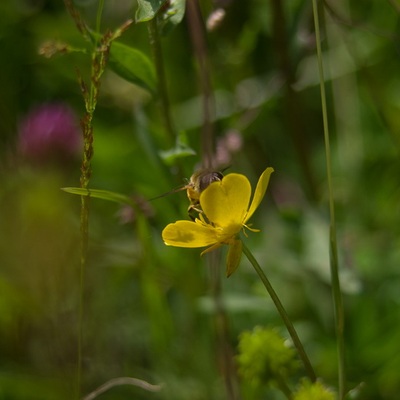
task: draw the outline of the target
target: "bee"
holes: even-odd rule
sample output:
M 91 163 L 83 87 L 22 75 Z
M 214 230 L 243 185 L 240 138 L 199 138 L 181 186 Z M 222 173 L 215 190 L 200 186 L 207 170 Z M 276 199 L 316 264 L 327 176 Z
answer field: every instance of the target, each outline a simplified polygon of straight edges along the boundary
M 222 172 L 217 171 L 213 169 L 200 169 L 193 173 L 186 185 L 183 186 L 163 194 L 150 200 L 154 200 L 176 192 L 186 190 L 187 194 L 190 204 L 188 208 L 188 214 L 191 219 L 195 220 L 198 214 L 202 213 L 200 202 L 200 195 L 211 183 L 222 180 L 223 176 Z
M 188 210 L 189 217 L 193 220 L 195 219 L 195 215 L 202 212 L 200 204 L 200 196 L 201 192 L 205 190 L 210 184 L 217 181 L 221 181 L 223 179 L 223 175 L 221 172 L 210 169 L 202 169 L 195 172 L 190 178 L 188 183 L 185 187 L 190 204 Z

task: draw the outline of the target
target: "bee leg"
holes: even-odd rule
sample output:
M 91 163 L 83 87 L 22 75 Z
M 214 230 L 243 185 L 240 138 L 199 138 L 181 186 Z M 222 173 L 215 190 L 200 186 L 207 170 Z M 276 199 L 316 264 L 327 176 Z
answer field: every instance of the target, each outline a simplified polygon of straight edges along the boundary
M 188 208 L 188 215 L 191 220 L 194 221 L 197 219 L 199 214 L 203 212 L 201 209 L 196 207 L 196 205 L 190 205 Z

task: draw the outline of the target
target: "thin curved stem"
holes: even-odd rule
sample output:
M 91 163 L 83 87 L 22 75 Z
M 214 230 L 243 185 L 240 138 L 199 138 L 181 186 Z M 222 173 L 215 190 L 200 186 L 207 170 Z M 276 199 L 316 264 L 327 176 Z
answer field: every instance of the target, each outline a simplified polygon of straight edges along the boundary
M 344 311 L 338 270 L 337 237 L 335 219 L 335 209 L 332 178 L 331 167 L 329 129 L 325 88 L 325 82 L 322 58 L 321 43 L 318 12 L 317 1 L 313 0 L 313 9 L 316 39 L 316 43 L 320 85 L 321 99 L 323 122 L 325 147 L 327 176 L 329 196 L 330 224 L 330 262 L 332 289 L 332 294 L 334 306 L 335 320 L 337 341 L 338 355 L 339 394 L 339 398 L 344 400 L 345 394 L 345 359 L 344 355 L 345 351 L 344 340 Z
M 258 263 L 251 252 L 243 242 L 243 252 L 246 256 L 256 271 L 268 292 L 289 333 L 301 359 L 303 363 L 308 376 L 312 382 L 316 382 L 316 375 L 308 357 L 301 342 L 295 329 L 285 309 L 267 277 Z
M 122 385 L 130 385 L 138 387 L 151 392 L 157 392 L 162 389 L 162 385 L 155 385 L 139 379 L 130 377 L 118 377 L 120 378 L 115 378 L 108 381 L 84 397 L 83 400 L 92 400 L 114 387 Z

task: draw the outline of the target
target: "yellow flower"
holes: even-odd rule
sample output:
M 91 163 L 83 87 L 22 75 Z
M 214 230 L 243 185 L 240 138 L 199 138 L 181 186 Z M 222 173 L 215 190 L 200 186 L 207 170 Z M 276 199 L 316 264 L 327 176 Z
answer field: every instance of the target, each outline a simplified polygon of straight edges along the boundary
M 167 225 L 161 234 L 166 245 L 189 248 L 197 248 L 211 246 L 200 254 L 214 250 L 224 244 L 229 244 L 229 249 L 227 259 L 227 277 L 235 271 L 239 264 L 242 251 L 242 243 L 238 236 L 241 230 L 245 228 L 257 232 L 258 230 L 249 228 L 246 224 L 258 207 L 266 191 L 273 168 L 268 167 L 262 174 L 259 179 L 251 204 L 250 205 L 251 191 L 251 185 L 246 176 L 234 173 L 228 174 L 220 181 L 211 183 L 200 195 L 200 204 L 203 211 L 195 221 L 183 220 Z

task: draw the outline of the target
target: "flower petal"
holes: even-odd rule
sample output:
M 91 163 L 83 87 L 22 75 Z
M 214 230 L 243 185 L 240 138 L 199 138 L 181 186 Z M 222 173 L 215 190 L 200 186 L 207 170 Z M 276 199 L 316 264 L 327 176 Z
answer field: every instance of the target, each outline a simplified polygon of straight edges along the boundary
M 238 239 L 235 239 L 230 243 L 228 252 L 227 256 L 226 271 L 226 276 L 228 277 L 234 273 L 232 272 L 235 272 L 239 265 L 242 253 L 242 241 Z
M 245 223 L 249 220 L 261 202 L 265 194 L 270 179 L 270 175 L 274 172 L 274 168 L 268 167 L 262 174 L 259 179 L 257 185 L 253 198 L 252 202 L 249 209 L 244 222 Z
M 166 245 L 189 248 L 195 248 L 208 246 L 218 242 L 215 229 L 211 226 L 206 226 L 195 222 L 182 220 L 170 224 L 165 227 L 162 233 L 162 237 Z
M 240 230 L 249 204 L 251 193 L 251 188 L 250 183 L 244 175 L 232 173 L 225 176 L 221 181 L 212 183 L 201 193 L 200 202 L 202 209 L 210 222 L 211 222 L 217 227 L 226 228 L 234 234 Z

